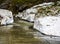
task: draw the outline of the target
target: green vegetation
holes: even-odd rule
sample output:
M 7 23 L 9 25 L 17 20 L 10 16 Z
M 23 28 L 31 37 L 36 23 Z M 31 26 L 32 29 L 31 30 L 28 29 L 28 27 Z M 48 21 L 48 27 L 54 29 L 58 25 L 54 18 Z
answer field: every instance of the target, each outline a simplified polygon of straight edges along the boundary
M 47 16 L 51 15 L 49 16 L 55 16 L 59 14 L 60 14 L 60 5 L 59 7 L 60 4 L 58 3 L 53 4 L 55 5 L 50 6 L 42 7 L 44 6 L 40 7 L 39 6 L 38 15 L 35 16 L 39 17 L 43 16 L 41 17 Z M 58 6 L 58 4 L 59 4 L 59 5 Z
M 9 7 L 9 10 L 13 11 L 13 13 L 19 12 L 18 11 L 18 10 L 16 6 L 23 8 L 25 7 L 28 8 L 32 7 L 32 6 L 43 2 L 43 0 L 42 1 L 38 0 L 39 1 L 35 0 L 30 1 L 32 0 L 12 0 L 11 3 L 12 6 Z M 17 10 L 16 11 L 16 9 L 17 9 Z
M 4 6 L 2 7 L 7 6 L 6 9 L 10 10 L 14 13 L 17 13 L 19 9 L 20 6 L 22 9 L 26 7 L 27 8 L 29 8 L 37 4 L 39 4 L 45 2 L 54 1 L 58 1 L 56 0 L 31 0 L 33 1 L 29 0 L 0 0 L 0 4 L 6 3 L 4 4 L 6 5 L 2 5 Z

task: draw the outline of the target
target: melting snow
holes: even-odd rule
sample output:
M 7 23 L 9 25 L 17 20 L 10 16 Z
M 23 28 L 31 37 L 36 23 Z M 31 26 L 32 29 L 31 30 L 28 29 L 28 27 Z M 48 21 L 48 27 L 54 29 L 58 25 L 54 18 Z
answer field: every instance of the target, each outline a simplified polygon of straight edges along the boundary
M 34 24 L 34 28 L 35 28 L 41 32 L 46 34 L 49 35 L 53 35 L 60 36 L 60 17 L 52 16 L 47 16 L 43 18 L 37 18 L 39 19 L 35 20 Z
M 22 13 L 20 13 L 17 16 L 21 18 L 29 21 L 34 21 L 34 28 L 40 31 L 40 32 L 47 34 L 47 35 L 56 35 L 56 36 L 60 36 L 60 17 L 59 16 L 45 16 L 45 17 L 38 18 L 36 17 L 36 13 L 39 13 L 37 12 L 40 7 L 43 7 L 43 8 L 49 6 L 49 7 L 55 4 L 53 2 L 50 2 L 50 3 L 43 3 L 43 4 L 36 5 L 22 12 Z M 55 13 L 57 13 L 58 12 L 58 10 L 57 11 L 52 11 L 54 14 L 55 15 Z M 36 19 L 34 20 L 34 18 Z M 51 15 L 49 14 L 49 15 Z M 53 10 L 53 9 L 52 9 Z M 43 11 L 42 12 L 43 12 Z M 58 13 L 59 14 L 59 13 Z M 37 15 L 38 15 L 38 14 Z M 35 17 L 36 17 L 36 18 Z
M 0 9 L 0 16 L 3 17 L 0 22 L 1 22 L 1 25 L 5 25 L 8 24 L 13 23 L 13 19 L 12 12 L 8 10 Z

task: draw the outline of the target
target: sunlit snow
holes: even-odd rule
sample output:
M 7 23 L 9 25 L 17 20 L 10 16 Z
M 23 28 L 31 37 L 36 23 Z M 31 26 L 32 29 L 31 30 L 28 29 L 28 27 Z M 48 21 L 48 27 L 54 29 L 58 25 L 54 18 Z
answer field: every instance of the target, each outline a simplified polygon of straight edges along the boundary
M 41 32 L 48 35 L 53 35 L 60 36 L 60 17 L 52 16 L 47 16 L 43 18 L 37 18 L 39 19 L 35 20 L 34 27 L 35 28 Z
M 4 25 L 8 24 L 13 23 L 13 19 L 12 12 L 8 10 L 0 9 L 0 17 L 3 17 L 0 19 L 1 25 Z

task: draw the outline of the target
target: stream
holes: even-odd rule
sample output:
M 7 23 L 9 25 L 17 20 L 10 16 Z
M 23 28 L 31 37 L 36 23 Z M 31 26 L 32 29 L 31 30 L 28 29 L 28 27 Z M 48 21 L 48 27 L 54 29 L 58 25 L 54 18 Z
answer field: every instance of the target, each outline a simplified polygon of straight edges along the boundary
M 60 44 L 60 38 L 58 37 L 52 37 L 52 38 L 49 36 L 44 35 L 39 32 L 31 27 L 34 26 L 32 25 L 34 24 L 23 20 L 18 20 L 20 21 L 15 21 L 17 22 L 13 23 L 13 25 L 1 26 L 0 27 L 0 44 Z

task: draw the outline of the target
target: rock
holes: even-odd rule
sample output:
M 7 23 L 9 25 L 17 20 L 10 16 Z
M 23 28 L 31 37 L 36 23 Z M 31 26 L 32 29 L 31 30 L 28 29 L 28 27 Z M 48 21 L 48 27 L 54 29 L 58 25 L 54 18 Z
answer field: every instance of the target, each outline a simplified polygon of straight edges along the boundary
M 1 20 L 1 25 L 4 25 L 13 23 L 14 20 L 13 19 L 12 12 L 8 10 L 0 9 L 0 16 L 2 17 Z
M 37 18 L 34 22 L 34 28 L 41 32 L 45 34 L 50 35 L 60 36 L 60 17 L 52 16 L 45 16 L 47 17 Z

